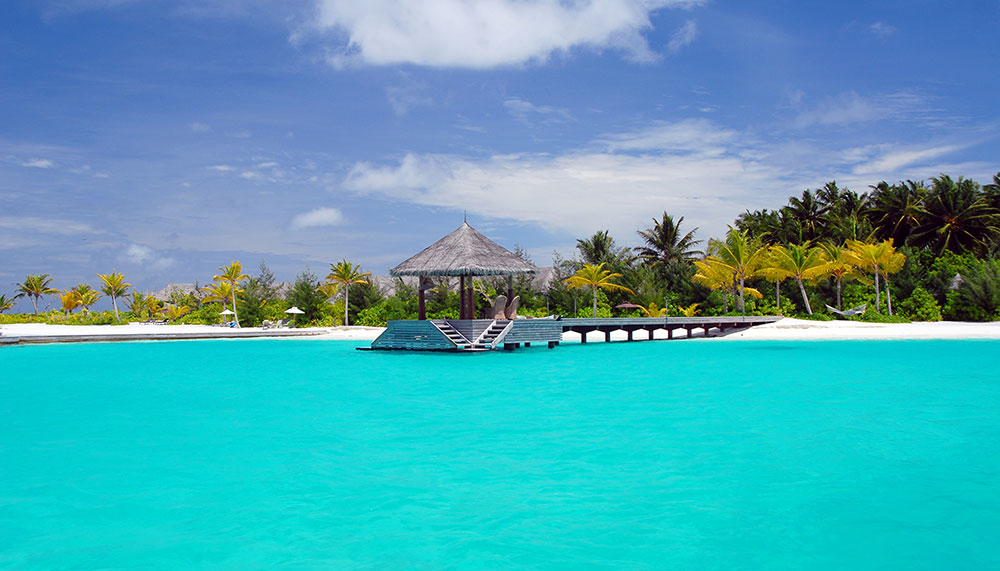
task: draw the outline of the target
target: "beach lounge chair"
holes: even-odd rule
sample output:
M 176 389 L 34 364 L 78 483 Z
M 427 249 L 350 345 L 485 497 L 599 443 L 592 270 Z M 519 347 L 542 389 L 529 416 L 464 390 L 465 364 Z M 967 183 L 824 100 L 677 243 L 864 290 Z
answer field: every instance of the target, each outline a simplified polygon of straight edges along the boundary
M 862 314 L 866 311 L 867 304 L 862 304 L 862 305 L 852 308 L 848 310 L 841 311 L 834 308 L 828 305 L 826 305 L 827 310 L 843 318 L 846 318 Z
M 505 295 L 501 295 L 496 298 L 495 302 L 489 312 L 487 317 L 494 320 L 499 319 L 505 319 L 505 314 L 507 303 L 507 298 Z
M 512 299 L 510 303 L 507 307 L 505 311 L 505 315 L 506 319 L 517 319 L 517 312 L 520 300 L 520 296 L 518 295 Z

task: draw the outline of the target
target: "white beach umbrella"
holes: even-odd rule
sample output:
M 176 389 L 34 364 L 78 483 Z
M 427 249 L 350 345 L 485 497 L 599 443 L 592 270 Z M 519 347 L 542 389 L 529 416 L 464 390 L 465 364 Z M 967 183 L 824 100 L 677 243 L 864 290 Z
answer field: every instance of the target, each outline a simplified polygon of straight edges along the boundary
M 299 314 L 304 314 L 305 312 L 295 306 L 292 307 L 284 311 L 285 313 L 298 315 Z
M 223 310 L 225 311 L 220 312 L 220 315 L 234 315 L 235 313 L 234 311 L 227 309 Z

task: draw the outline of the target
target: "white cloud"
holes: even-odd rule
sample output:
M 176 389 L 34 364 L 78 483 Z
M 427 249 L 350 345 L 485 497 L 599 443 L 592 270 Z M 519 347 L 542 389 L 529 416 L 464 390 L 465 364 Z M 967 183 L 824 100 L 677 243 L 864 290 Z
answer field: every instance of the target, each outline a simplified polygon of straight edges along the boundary
M 434 101 L 427 93 L 428 87 L 426 83 L 414 80 L 407 74 L 401 74 L 401 83 L 386 87 L 386 96 L 393 110 L 397 116 L 404 116 L 413 108 L 420 106 L 428 106 L 432 105 Z
M 683 26 L 676 31 L 667 45 L 667 49 L 669 53 L 674 54 L 684 47 L 691 44 L 694 40 L 697 34 L 697 28 L 696 23 L 692 20 L 688 20 Z
M 62 235 L 93 234 L 103 233 L 87 224 L 63 219 L 51 219 L 36 217 L 1 217 L 0 222 L 0 228 L 21 231 L 30 231 Z
M 469 212 L 487 218 L 511 219 L 577 235 L 598 229 L 608 229 L 627 242 L 649 218 L 663 211 L 684 216 L 687 223 L 701 228 L 701 237 L 721 235 L 734 218 L 747 209 L 780 207 L 792 195 L 834 179 L 860 191 L 879 180 L 898 180 L 931 170 L 941 164 L 927 162 L 961 150 L 958 146 L 940 143 L 912 149 L 901 149 L 883 144 L 849 149 L 819 148 L 794 139 L 778 145 L 749 132 L 729 130 L 703 118 L 673 123 L 659 123 L 631 132 L 610 134 L 565 154 L 525 153 L 475 158 L 449 155 L 409 154 L 394 164 L 356 163 L 342 186 L 361 195 L 378 195 L 402 202 Z
M 926 110 L 924 97 L 910 93 L 897 93 L 867 97 L 852 91 L 821 100 L 814 108 L 801 111 L 793 121 L 793 126 L 797 128 L 807 128 L 816 125 L 841 125 L 890 119 L 917 117 Z M 794 99 L 799 106 L 806 97 L 800 91 Z
M 375 65 L 411 64 L 446 67 L 486 68 L 545 60 L 554 54 L 581 47 L 618 49 L 634 60 L 655 60 L 641 32 L 651 28 L 650 13 L 665 7 L 686 7 L 700 4 L 700 0 L 594 0 L 587 2 L 558 2 L 546 0 L 372 0 L 361 2 L 354 0 L 319 0 L 317 27 L 337 31 L 346 39 L 329 57 L 330 64 L 344 66 L 360 63 Z
M 53 161 L 46 159 L 39 159 L 31 159 L 22 163 L 21 162 L 21 166 L 35 168 L 41 168 L 45 169 L 52 168 L 56 165 Z
M 159 255 L 156 251 L 147 246 L 136 244 L 131 244 L 126 249 L 124 253 L 124 259 L 134 264 L 143 265 L 155 270 L 164 270 L 173 266 L 178 262 L 173 258 Z
M 200 133 L 204 132 L 211 132 L 211 127 L 205 124 L 198 122 L 194 122 L 190 124 L 191 131 Z
M 869 26 L 869 29 L 873 35 L 881 39 L 888 38 L 896 33 L 896 27 L 880 22 L 875 22 Z
M 291 225 L 293 229 L 300 229 L 310 227 L 335 226 L 339 225 L 343 222 L 344 218 L 342 213 L 339 209 L 327 207 L 323 207 L 295 216 Z
M 213 165 L 206 168 L 220 172 L 230 172 L 236 170 L 233 166 L 222 164 L 218 165 Z
M 872 160 L 858 165 L 854 169 L 855 174 L 868 174 L 886 172 L 895 172 L 903 167 L 907 167 L 928 159 L 934 159 L 961 150 L 962 146 L 954 145 L 941 146 L 921 149 L 891 150 Z
M 517 98 L 509 98 L 504 101 L 504 105 L 512 116 L 523 123 L 530 125 L 533 124 L 532 117 L 540 117 L 543 123 L 549 124 L 565 122 L 573 120 L 572 116 L 567 109 L 548 106 L 543 106 L 535 105 L 528 101 Z

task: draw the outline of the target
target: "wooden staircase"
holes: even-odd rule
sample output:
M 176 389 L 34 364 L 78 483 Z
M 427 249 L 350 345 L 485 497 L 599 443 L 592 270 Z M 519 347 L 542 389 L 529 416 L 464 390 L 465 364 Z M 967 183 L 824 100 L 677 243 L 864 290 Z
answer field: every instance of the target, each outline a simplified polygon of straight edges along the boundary
M 513 320 L 494 320 L 476 339 L 471 341 L 464 335 L 445 320 L 431 320 L 432 324 L 455 346 L 456 350 L 475 352 L 492 350 L 496 348 L 511 329 L 513 324 Z
M 496 319 L 473 343 L 473 347 L 478 349 L 487 350 L 496 348 L 512 327 L 514 321 L 505 319 Z

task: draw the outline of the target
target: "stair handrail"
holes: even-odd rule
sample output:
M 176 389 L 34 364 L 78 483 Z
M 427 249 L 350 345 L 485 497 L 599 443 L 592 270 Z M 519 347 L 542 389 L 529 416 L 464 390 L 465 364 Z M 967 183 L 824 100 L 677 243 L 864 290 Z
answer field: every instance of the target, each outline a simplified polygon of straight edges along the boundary
M 445 320 L 430 320 L 431 324 L 443 334 L 445 338 L 449 340 L 454 346 L 459 347 L 459 344 L 449 336 L 445 328 L 456 333 L 464 340 L 465 344 L 469 343 L 468 338 L 460 331 L 452 326 Z

